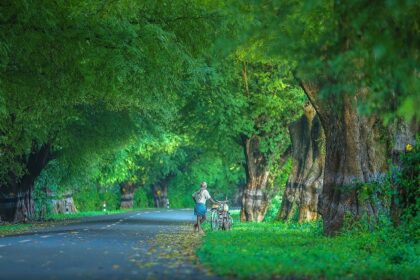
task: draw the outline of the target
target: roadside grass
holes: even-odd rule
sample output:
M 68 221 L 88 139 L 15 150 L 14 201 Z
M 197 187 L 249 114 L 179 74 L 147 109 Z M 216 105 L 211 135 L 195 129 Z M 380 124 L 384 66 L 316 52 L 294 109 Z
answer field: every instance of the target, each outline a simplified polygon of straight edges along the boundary
M 6 223 L 0 225 L 0 236 L 4 236 L 24 233 L 35 230 L 50 226 L 55 224 L 59 224 L 67 222 L 76 221 L 81 218 L 94 216 L 109 215 L 122 213 L 140 210 L 146 210 L 138 208 L 134 209 L 123 209 L 107 211 L 84 211 L 75 213 L 63 214 L 51 214 L 47 216 L 44 220 L 40 221 L 35 220 L 27 223 L 20 223 L 12 224 Z
M 8 224 L 0 225 L 0 236 L 4 236 L 13 234 L 17 234 L 29 231 L 29 230 L 33 229 L 34 225 L 35 224 L 29 223 L 27 224 Z
M 120 210 L 102 211 L 85 211 L 73 213 L 63 214 L 53 214 L 46 216 L 46 220 L 58 221 L 76 219 L 85 217 L 96 216 L 112 214 L 116 214 L 134 211 L 139 210 L 143 210 L 141 209 L 118 209 Z
M 221 275 L 238 277 L 244 279 L 274 279 L 278 278 L 299 279 L 420 279 L 420 249 L 418 238 L 408 239 L 401 231 L 388 227 L 372 232 L 347 232 L 335 237 L 327 237 L 322 234 L 322 223 L 308 223 L 304 224 L 290 223 L 239 223 L 237 213 L 234 213 L 235 223 L 232 231 L 220 231 L 212 232 L 208 226 L 203 241 L 197 251 L 200 262 L 217 274 Z

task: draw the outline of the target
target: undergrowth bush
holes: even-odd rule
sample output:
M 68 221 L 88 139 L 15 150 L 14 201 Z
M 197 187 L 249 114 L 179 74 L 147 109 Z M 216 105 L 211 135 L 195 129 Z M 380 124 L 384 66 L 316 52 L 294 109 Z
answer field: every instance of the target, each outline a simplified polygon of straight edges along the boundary
M 103 203 L 106 203 L 107 210 L 114 210 L 119 209 L 120 205 L 120 190 L 118 185 L 116 185 L 111 187 L 104 190 L 90 186 L 82 187 L 78 190 L 74 192 L 73 197 L 76 207 L 80 211 L 98 211 L 102 210 Z
M 420 137 L 417 137 L 417 141 L 418 145 L 414 146 L 408 146 L 406 152 L 401 155 L 402 169 L 394 175 L 395 183 L 400 187 L 396 191 L 400 191 L 396 202 L 396 206 L 402 209 L 401 223 L 408 224 L 418 222 L 418 218 L 416 217 L 420 209 Z
M 282 198 L 288 178 L 292 168 L 292 160 L 288 160 L 288 161 L 280 171 L 274 183 L 274 187 L 273 192 L 275 194 L 271 201 L 270 205 L 265 216 L 264 221 L 272 221 L 276 220 L 279 211 L 281 206 L 282 200 Z
M 148 189 L 141 187 L 142 188 L 137 188 L 134 193 L 134 208 L 146 208 L 153 207 L 154 205 L 152 192 Z

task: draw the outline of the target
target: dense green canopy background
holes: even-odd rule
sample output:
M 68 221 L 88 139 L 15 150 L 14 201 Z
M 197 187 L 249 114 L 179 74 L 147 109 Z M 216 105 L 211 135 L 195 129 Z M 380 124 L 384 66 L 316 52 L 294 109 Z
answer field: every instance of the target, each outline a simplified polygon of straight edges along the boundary
M 51 197 L 71 193 L 79 210 L 101 209 L 104 200 L 110 209 L 120 208 L 121 189 L 127 183 L 135 185 L 134 207 L 154 207 L 156 186 L 165 182 L 171 207 L 191 207 L 190 194 L 205 180 L 216 197 L 227 197 L 240 206 L 243 187 L 249 183 L 249 161 L 243 144 L 250 139 L 258 139 L 257 151 L 264 159 L 264 167 L 270 174 L 266 191 L 270 201 L 275 198 L 267 216 L 274 217 L 292 163 L 283 164 L 282 159 L 290 146 L 289 125 L 303 115 L 303 103 L 310 101 L 320 114 L 326 102 L 336 112 L 348 110 L 346 100 L 353 100 L 349 106 L 360 119 L 373 116 L 384 127 L 401 120 L 415 124 L 420 118 L 416 105 L 420 102 L 418 75 L 419 5 L 416 1 L 388 1 L 377 3 L 362 1 L 226 1 L 189 0 L 167 1 L 58 1 L 4 0 L 0 5 L 0 171 L 1 199 L 7 199 L 35 188 L 36 207 L 43 210 Z M 318 85 L 319 91 L 315 99 L 308 91 L 308 80 Z M 334 138 L 334 133 L 327 134 L 327 142 Z M 324 127 L 329 119 L 321 114 Z
M 232 232 L 209 232 L 197 252 L 201 261 L 217 273 L 246 279 L 259 278 L 398 278 L 417 279 L 419 274 L 420 198 L 420 111 L 419 60 L 420 2 L 412 0 L 393 1 L 335 0 L 88 0 L 1 0 L 0 5 L 0 224 L 49 219 L 54 212 L 69 210 L 67 206 L 57 211 L 57 202 L 72 198 L 77 211 L 129 208 L 162 207 L 184 208 L 193 206 L 191 195 L 205 180 L 213 197 L 221 200 L 227 198 L 242 211 L 234 214 L 235 226 Z M 284 208 L 288 214 L 281 217 L 279 210 Z

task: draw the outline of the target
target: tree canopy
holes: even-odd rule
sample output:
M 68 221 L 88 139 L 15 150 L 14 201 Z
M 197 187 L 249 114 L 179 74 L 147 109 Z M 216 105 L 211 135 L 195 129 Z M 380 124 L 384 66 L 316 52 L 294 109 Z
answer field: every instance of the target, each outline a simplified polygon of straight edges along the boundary
M 23 220 L 33 215 L 33 191 L 73 192 L 112 193 L 114 202 L 124 196 L 161 207 L 162 201 L 169 198 L 176 207 L 188 207 L 190 194 L 203 181 L 208 181 L 217 193 L 235 197 L 242 208 L 241 220 L 262 222 L 267 212 L 272 213 L 272 197 L 279 197 L 290 168 L 283 168 L 292 153 L 293 130 L 298 122 L 309 122 L 297 127 L 312 129 L 312 115 L 308 117 L 304 109 L 311 105 L 322 133 L 313 138 L 326 143 L 315 143 L 309 149 L 323 149 L 320 169 L 324 180 L 319 205 L 327 234 L 335 234 L 343 225 L 345 216 L 378 215 L 376 199 L 385 200 L 377 184 L 383 183 L 393 166 L 400 170 L 404 169 L 398 155 L 406 152 L 402 146 L 415 145 L 420 115 L 415 105 L 420 102 L 418 75 L 419 5 L 416 1 L 369 2 L 363 1 L 227 1 L 188 0 L 170 1 L 60 1 L 4 0 L 0 5 L 0 201 L 8 205 L 0 215 L 5 220 Z M 401 184 L 394 180 L 390 184 L 392 203 L 396 202 Z M 312 179 L 309 175 L 299 185 L 303 190 Z M 372 185 L 367 200 L 361 191 Z M 294 174 L 312 174 L 293 170 Z M 298 169 L 296 159 L 291 168 Z

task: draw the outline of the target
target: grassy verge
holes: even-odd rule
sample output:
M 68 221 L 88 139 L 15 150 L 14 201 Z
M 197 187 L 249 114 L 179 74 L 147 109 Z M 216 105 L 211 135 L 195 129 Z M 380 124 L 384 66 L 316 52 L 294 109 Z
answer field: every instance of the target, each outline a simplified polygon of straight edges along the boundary
M 139 209 L 120 209 L 118 210 L 114 210 L 105 212 L 101 211 L 86 211 L 74 213 L 64 214 L 53 214 L 48 216 L 46 220 L 59 221 L 66 220 L 77 219 L 85 217 L 96 216 L 111 214 L 115 214 L 128 212 L 132 211 L 141 210 Z
M 365 232 L 343 234 L 333 238 L 323 236 L 320 223 L 303 224 L 273 223 L 236 223 L 232 232 L 212 232 L 208 230 L 197 252 L 201 262 L 212 269 L 216 274 L 234 276 L 246 279 L 297 278 L 314 279 L 418 279 L 420 272 L 420 248 L 418 240 L 408 239 L 401 233 L 391 228 L 369 233 Z
M 54 224 L 58 224 L 63 223 L 67 221 L 77 220 L 84 217 L 97 216 L 108 214 L 115 214 L 128 212 L 137 210 L 141 209 L 121 209 L 119 210 L 114 210 L 105 212 L 101 211 L 86 211 L 74 213 L 64 214 L 54 214 L 50 215 L 43 221 L 33 221 L 29 223 L 19 224 L 6 224 L 0 225 L 0 236 L 5 236 L 15 234 L 19 234 L 39 229 L 50 226 Z
M 34 228 L 34 224 L 3 224 L 5 225 L 0 225 L 0 236 L 4 236 L 13 234 L 17 234 L 29 231 Z

